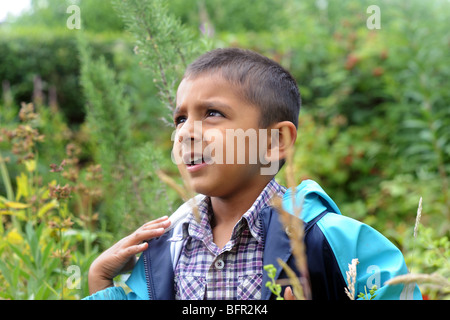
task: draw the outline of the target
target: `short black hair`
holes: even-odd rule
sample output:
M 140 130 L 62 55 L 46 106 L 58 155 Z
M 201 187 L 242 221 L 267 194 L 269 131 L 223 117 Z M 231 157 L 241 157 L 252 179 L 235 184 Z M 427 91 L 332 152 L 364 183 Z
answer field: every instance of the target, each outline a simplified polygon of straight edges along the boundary
M 275 123 L 283 121 L 290 121 L 298 128 L 298 118 L 301 105 L 301 98 L 297 83 L 291 74 L 276 62 L 260 54 L 253 51 L 239 48 L 219 48 L 208 52 L 202 55 L 187 67 L 184 78 L 194 78 L 207 74 L 218 74 L 237 88 L 244 99 L 251 104 L 261 108 L 260 127 L 266 128 Z

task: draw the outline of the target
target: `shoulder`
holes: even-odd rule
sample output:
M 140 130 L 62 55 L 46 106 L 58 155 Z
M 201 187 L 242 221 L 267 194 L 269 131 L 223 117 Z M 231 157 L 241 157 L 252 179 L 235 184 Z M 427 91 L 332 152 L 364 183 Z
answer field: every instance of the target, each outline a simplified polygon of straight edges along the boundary
M 171 225 L 166 230 L 165 234 L 160 237 L 149 240 L 149 246 L 142 254 L 127 282 L 128 285 L 135 295 L 143 299 L 148 299 L 149 295 L 148 291 L 149 281 L 155 286 L 160 286 L 171 282 L 172 270 L 179 256 L 183 242 L 182 239 L 182 228 L 183 224 L 189 217 L 192 211 L 192 206 L 201 201 L 205 196 L 199 195 L 181 205 L 169 218 Z M 164 287 L 168 293 L 170 291 L 170 287 Z M 144 260 L 150 261 L 146 265 Z
M 346 267 L 351 260 L 357 258 L 362 261 L 366 257 L 371 257 L 371 262 L 379 264 L 382 257 L 375 258 L 378 253 L 386 252 L 401 254 L 398 248 L 378 231 L 366 224 L 346 216 L 329 213 L 317 222 L 317 225 L 320 229 L 329 243 L 341 265 Z
M 370 226 L 354 219 L 341 215 L 329 213 L 317 222 L 317 226 L 321 231 L 335 258 L 340 270 L 342 276 L 346 280 L 346 274 L 353 259 L 358 259 L 356 293 L 368 291 L 374 284 L 379 288 L 378 293 L 379 299 L 400 299 L 405 291 L 402 285 L 395 287 L 390 287 L 383 285 L 386 281 L 394 277 L 408 273 L 405 261 L 402 253 L 392 242 L 379 232 Z M 419 298 L 418 289 L 413 288 L 414 294 L 414 298 Z

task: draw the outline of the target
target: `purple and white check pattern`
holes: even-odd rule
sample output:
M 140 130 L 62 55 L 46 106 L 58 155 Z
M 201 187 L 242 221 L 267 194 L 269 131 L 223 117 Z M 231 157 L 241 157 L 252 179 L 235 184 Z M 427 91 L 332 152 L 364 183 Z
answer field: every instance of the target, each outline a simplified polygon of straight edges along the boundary
M 213 300 L 226 299 L 255 300 L 261 298 L 263 266 L 263 252 L 264 248 L 262 223 L 260 219 L 259 213 L 262 208 L 267 206 L 274 195 L 283 196 L 285 189 L 272 179 L 258 197 L 252 206 L 242 217 L 235 226 L 232 232 L 231 237 L 227 244 L 221 249 L 214 243 L 210 222 L 212 212 L 209 196 L 199 203 L 200 222 L 197 222 L 192 213 L 184 226 L 184 244 L 175 271 L 175 283 L 176 299 L 183 300 L 194 300 L 209 299 Z

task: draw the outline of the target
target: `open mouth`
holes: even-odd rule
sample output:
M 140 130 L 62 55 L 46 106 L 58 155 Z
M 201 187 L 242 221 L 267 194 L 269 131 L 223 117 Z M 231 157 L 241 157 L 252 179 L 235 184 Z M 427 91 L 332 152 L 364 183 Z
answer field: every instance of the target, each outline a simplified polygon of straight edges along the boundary
M 207 159 L 204 158 L 202 154 L 184 154 L 183 157 L 183 161 L 187 168 L 189 172 L 194 172 L 201 169 L 203 167 L 207 165 Z
M 187 166 L 190 167 L 198 165 L 205 163 L 206 163 L 203 157 L 195 160 L 191 160 L 191 162 L 190 163 L 186 163 Z

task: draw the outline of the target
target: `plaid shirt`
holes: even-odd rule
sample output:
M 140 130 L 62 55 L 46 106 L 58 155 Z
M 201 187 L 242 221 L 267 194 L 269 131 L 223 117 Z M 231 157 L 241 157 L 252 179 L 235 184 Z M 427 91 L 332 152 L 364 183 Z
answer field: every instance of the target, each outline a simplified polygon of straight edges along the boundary
M 235 299 L 244 300 L 260 299 L 262 286 L 264 239 L 262 224 L 259 213 L 262 208 L 268 206 L 271 198 L 275 195 L 282 196 L 286 189 L 272 179 L 264 189 L 248 211 L 244 214 L 234 227 L 230 239 L 221 250 L 214 242 L 210 222 L 212 215 L 212 210 L 209 197 L 205 197 L 203 201 L 198 205 L 201 220 L 198 223 L 191 212 L 187 222 L 183 225 L 184 243 L 175 271 L 175 285 L 176 299 L 182 300 L 221 299 L 231 300 Z

